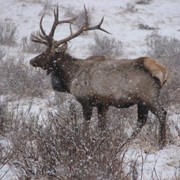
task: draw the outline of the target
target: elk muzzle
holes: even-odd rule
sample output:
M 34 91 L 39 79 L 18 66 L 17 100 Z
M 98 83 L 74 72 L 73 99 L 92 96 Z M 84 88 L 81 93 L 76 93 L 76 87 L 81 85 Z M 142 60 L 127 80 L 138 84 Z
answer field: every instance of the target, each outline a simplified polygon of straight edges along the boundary
M 38 65 L 36 61 L 37 60 L 33 58 L 33 59 L 30 60 L 30 64 L 34 67 L 37 67 Z

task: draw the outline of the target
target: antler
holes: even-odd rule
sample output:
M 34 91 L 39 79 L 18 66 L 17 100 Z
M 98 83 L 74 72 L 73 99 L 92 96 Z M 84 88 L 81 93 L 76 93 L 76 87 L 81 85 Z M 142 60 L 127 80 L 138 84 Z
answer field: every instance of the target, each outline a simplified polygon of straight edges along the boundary
M 53 40 L 54 33 L 56 28 L 59 24 L 68 23 L 71 25 L 77 17 L 70 19 L 59 21 L 58 16 L 59 18 L 59 12 L 58 5 L 54 11 L 54 22 L 51 29 L 50 33 L 47 35 L 42 26 L 42 22 L 44 17 L 44 13 L 40 20 L 40 32 L 32 34 L 31 36 L 31 40 L 34 42 L 44 44 L 49 47 L 51 47 L 53 42 L 54 41 L 57 46 L 61 45 L 62 44 L 66 43 L 76 37 L 83 33 L 85 31 L 96 30 L 100 30 L 106 33 L 110 34 L 109 32 L 102 28 L 101 27 L 101 26 L 103 22 L 104 18 L 101 19 L 100 23 L 95 26 L 89 27 L 88 17 L 88 13 L 86 8 L 84 5 L 85 19 L 85 20 L 83 24 L 77 32 L 73 33 L 71 28 L 71 34 L 67 37 L 61 40 L 57 41 Z
M 104 16 L 101 20 L 100 23 L 95 26 L 89 27 L 88 17 L 88 13 L 86 8 L 84 4 L 85 19 L 85 21 L 78 31 L 74 33 L 72 33 L 67 37 L 61 40 L 57 41 L 56 40 L 57 45 L 63 44 L 66 43 L 76 37 L 83 33 L 85 31 L 96 30 L 100 30 L 106 33 L 110 34 L 109 32 L 102 28 L 101 29 L 102 22 L 103 24 Z
M 51 47 L 52 46 L 53 38 L 55 31 L 56 27 L 60 24 L 67 23 L 72 24 L 73 22 L 77 17 L 65 20 L 60 21 L 58 17 L 59 17 L 59 12 L 58 5 L 54 11 L 54 22 L 51 29 L 50 33 L 47 35 L 43 28 L 42 23 L 43 19 L 45 15 L 44 13 L 40 20 L 39 27 L 40 25 L 40 32 L 31 34 L 31 40 L 34 42 L 44 44 L 49 47 Z

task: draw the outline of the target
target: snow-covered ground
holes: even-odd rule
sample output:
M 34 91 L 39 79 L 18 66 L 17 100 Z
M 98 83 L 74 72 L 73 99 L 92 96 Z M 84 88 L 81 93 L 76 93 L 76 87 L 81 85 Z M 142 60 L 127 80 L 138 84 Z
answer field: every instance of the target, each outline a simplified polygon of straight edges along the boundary
M 48 1 L 55 5 L 58 3 L 62 8 L 60 10 L 60 17 L 64 18 L 64 8 L 73 8 L 75 12 L 83 10 L 84 3 L 92 12 L 93 23 L 98 23 L 102 17 L 106 17 L 102 26 L 112 34 L 108 36 L 111 36 L 123 42 L 124 47 L 125 57 L 134 57 L 146 54 L 146 43 L 145 38 L 153 32 L 151 31 L 142 30 L 138 28 L 139 24 L 147 25 L 156 29 L 160 35 L 165 35 L 177 38 L 180 38 L 179 24 L 180 20 L 180 5 L 178 0 L 153 0 L 151 4 L 145 5 L 141 5 L 135 4 L 136 0 L 113 0 L 109 1 L 93 0 L 89 1 L 85 0 L 79 0 L 73 1 L 67 0 L 65 1 L 51 0 Z M 0 20 L 5 20 L 14 22 L 17 26 L 18 30 L 18 37 L 19 41 L 22 37 L 27 36 L 29 37 L 32 32 L 39 30 L 39 21 L 43 11 L 43 5 L 40 3 L 31 3 L 34 2 L 39 2 L 34 0 L 7 0 L 1 2 L 0 7 Z M 70 42 L 71 54 L 80 57 L 88 57 L 88 48 L 87 44 L 91 42 L 93 38 L 93 32 L 86 38 L 85 42 L 83 36 L 77 38 Z M 51 16 L 47 15 L 44 20 L 44 28 L 48 31 L 51 26 L 53 20 L 52 12 Z M 57 37 L 61 37 L 68 34 L 70 31 L 65 31 L 60 27 L 56 32 Z M 50 14 L 52 10 L 47 13 Z M 103 35 L 103 33 L 99 33 Z
M 56 5 L 57 3 L 61 6 L 60 11 L 60 17 L 65 18 L 65 9 L 72 7 L 76 11 L 83 10 L 84 3 L 88 9 L 91 9 L 93 22 L 96 24 L 100 21 L 102 17 L 105 17 L 103 28 L 112 33 L 110 36 L 120 40 L 123 44 L 124 57 L 132 58 L 139 56 L 146 55 L 147 48 L 146 43 L 146 37 L 152 34 L 153 30 L 145 30 L 139 29 L 139 24 L 147 25 L 156 29 L 160 35 L 168 36 L 180 39 L 180 0 L 152 0 L 151 4 L 143 5 L 135 4 L 136 0 L 90 0 L 68 0 L 64 1 L 60 0 L 48 0 L 51 4 Z M 22 37 L 28 36 L 29 37 L 32 32 L 39 30 L 39 21 L 43 11 L 43 7 L 44 3 L 37 3 L 39 0 L 1 0 L 0 5 L 0 21 L 11 21 L 15 23 L 17 27 L 17 41 L 20 43 Z M 147 180 L 151 178 L 152 172 L 155 168 L 157 175 L 163 179 L 171 180 L 176 172 L 180 173 L 180 140 L 177 134 L 175 134 L 176 141 L 176 145 L 170 145 L 160 151 L 156 150 L 147 154 L 138 147 L 133 147 L 133 154 L 130 150 L 127 154 L 127 160 L 131 158 L 144 158 L 143 180 Z M 93 40 L 94 33 L 92 31 L 87 37 L 81 36 L 71 41 L 69 46 L 71 54 L 77 57 L 85 58 L 89 55 L 88 46 Z M 6 180 L 13 179 L 12 171 L 8 171 L 9 166 L 0 167 L 0 179 L 7 170 L 7 174 L 1 179 Z M 46 30 L 48 31 L 51 26 L 54 16 L 46 15 L 43 23 Z M 42 111 L 48 104 L 45 99 L 44 101 L 36 103 L 36 107 L 32 108 L 32 112 L 41 110 Z M 176 123 L 180 128 L 180 115 L 169 112 L 169 120 Z M 63 28 L 58 28 L 56 35 L 57 39 L 68 35 L 69 31 L 64 31 Z M 18 56 L 19 53 L 22 53 L 19 48 L 14 48 L 12 53 L 7 55 Z M 27 64 L 29 62 L 29 58 L 36 55 L 26 55 Z M 28 102 L 24 101 L 25 105 L 23 107 L 28 109 Z M 99 34 L 105 35 L 101 31 Z

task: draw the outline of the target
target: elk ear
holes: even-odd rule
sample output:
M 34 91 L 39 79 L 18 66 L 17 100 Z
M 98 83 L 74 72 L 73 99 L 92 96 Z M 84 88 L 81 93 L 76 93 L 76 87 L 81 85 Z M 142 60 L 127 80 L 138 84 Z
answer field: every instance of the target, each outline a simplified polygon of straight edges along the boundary
M 66 52 L 68 47 L 67 43 L 65 43 L 60 47 L 59 46 L 58 51 L 64 53 Z

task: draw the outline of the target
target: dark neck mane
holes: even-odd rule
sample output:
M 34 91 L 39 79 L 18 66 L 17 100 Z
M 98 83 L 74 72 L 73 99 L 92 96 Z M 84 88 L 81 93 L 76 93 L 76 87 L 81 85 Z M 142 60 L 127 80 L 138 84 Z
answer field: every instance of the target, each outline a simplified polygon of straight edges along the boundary
M 63 61 L 71 61 L 71 63 L 76 61 L 80 59 L 78 59 L 73 57 L 69 54 L 67 53 L 65 53 L 62 58 L 63 59 L 65 60 Z
M 76 71 L 78 71 L 79 67 L 76 61 L 78 61 L 78 59 L 73 57 L 67 53 L 65 53 L 65 54 L 57 56 L 54 61 L 52 66 L 52 70 L 55 76 L 59 77 L 59 82 L 61 82 L 62 86 L 67 90 L 65 91 L 69 92 L 69 84 L 70 84 L 74 74 L 75 74 Z

